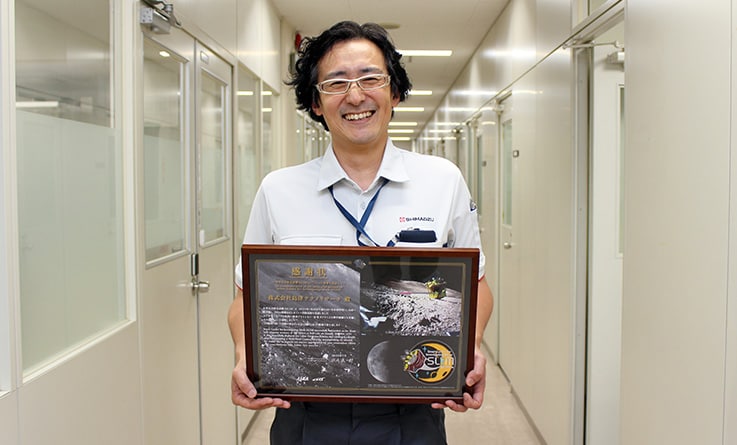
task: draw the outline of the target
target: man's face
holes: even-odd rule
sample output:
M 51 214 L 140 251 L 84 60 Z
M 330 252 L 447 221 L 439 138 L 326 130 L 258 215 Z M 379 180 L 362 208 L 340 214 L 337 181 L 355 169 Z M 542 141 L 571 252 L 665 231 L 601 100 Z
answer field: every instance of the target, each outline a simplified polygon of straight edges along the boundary
M 347 93 L 331 95 L 320 93 L 319 103 L 313 105 L 313 111 L 324 118 L 330 131 L 334 148 L 343 149 L 384 147 L 387 137 L 387 131 L 393 108 L 399 103 L 399 97 L 392 97 L 390 84 L 377 90 L 364 91 L 354 82 Z M 376 45 L 367 40 L 350 40 L 335 44 L 329 52 L 318 62 L 318 82 L 336 78 L 353 79 L 370 74 L 387 74 L 385 61 L 382 53 Z

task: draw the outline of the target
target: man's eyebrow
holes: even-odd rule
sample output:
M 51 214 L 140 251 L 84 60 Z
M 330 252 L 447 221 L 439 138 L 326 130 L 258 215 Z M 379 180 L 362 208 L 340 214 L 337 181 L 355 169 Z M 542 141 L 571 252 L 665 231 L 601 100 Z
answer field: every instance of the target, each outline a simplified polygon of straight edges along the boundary
M 359 70 L 360 75 L 378 73 L 383 73 L 383 70 L 379 67 L 372 66 L 370 67 L 366 67 Z M 339 78 L 343 78 L 348 75 L 346 70 L 335 70 L 337 71 L 330 72 L 326 74 L 326 79 Z

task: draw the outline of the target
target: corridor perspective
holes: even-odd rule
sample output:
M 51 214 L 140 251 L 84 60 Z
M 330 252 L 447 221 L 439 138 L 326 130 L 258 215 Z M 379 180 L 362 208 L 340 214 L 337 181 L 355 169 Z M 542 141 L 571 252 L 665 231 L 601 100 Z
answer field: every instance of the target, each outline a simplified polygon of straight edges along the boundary
M 485 352 L 487 385 L 483 405 L 462 414 L 445 410 L 449 445 L 736 445 L 737 436 L 737 0 L 0 0 L 0 445 L 266 445 L 275 408 L 258 411 L 246 395 L 251 378 L 263 393 L 300 390 L 308 379 L 357 398 L 365 390 L 402 403 L 408 387 L 430 397 L 462 397 L 465 371 Z M 329 44 L 312 59 L 305 50 L 322 32 L 343 21 L 379 25 L 380 44 L 366 37 Z M 426 406 L 382 405 L 393 418 L 434 425 L 423 430 L 442 438 L 442 417 Z M 347 281 L 329 280 L 312 262 L 328 250 L 336 257 L 325 261 Z M 341 310 L 338 334 L 319 317 Z M 384 432 L 372 422 L 362 430 L 345 420 L 343 430 Z M 366 265 L 380 256 L 380 281 Z M 318 276 L 324 286 L 297 285 Z M 342 405 L 319 404 L 339 412 Z

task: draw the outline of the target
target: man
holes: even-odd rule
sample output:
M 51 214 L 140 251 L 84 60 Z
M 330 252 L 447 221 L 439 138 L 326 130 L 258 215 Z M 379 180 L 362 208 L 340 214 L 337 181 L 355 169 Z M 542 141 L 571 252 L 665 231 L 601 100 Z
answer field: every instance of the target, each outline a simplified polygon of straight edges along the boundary
M 294 75 L 289 84 L 295 87 L 298 106 L 330 130 L 332 142 L 324 157 L 273 172 L 263 180 L 254 202 L 244 241 L 249 244 L 378 245 L 452 247 L 480 247 L 476 210 L 459 169 L 445 159 L 412 153 L 396 148 L 388 138 L 388 126 L 395 107 L 406 98 L 411 85 L 398 53 L 384 29 L 377 25 L 341 22 L 314 38 L 304 40 Z M 243 322 L 243 295 L 240 289 L 230 309 L 229 322 L 236 349 L 237 362 L 232 379 L 232 399 L 235 404 L 251 409 L 278 408 L 271 430 L 271 444 L 408 444 L 429 445 L 446 443 L 443 407 L 461 412 L 481 407 L 485 382 L 485 359 L 480 350 L 481 338 L 493 307 L 492 295 L 483 275 L 484 257 L 480 258 L 475 364 L 465 381 L 471 392 L 464 394 L 463 404 L 450 401 L 428 405 L 298 403 L 270 397 L 256 398 L 255 388 L 246 376 Z M 436 242 L 408 243 L 395 239 L 398 231 L 419 229 L 432 234 Z M 240 268 L 236 268 L 238 288 L 242 288 Z

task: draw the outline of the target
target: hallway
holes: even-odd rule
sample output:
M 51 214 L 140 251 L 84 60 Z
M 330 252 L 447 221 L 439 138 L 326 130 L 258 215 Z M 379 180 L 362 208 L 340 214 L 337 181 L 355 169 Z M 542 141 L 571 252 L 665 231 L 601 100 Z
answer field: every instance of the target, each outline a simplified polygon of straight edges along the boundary
M 457 413 L 446 410 L 446 425 L 449 445 L 460 445 L 474 443 L 493 445 L 540 445 L 541 443 L 518 404 L 509 384 L 499 367 L 489 362 L 487 366 L 487 385 L 484 405 L 480 410 L 463 413 Z M 255 416 L 243 445 L 263 445 L 268 443 L 268 433 L 274 411 L 265 411 Z

